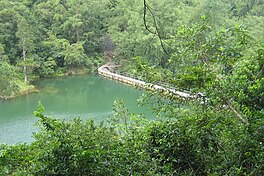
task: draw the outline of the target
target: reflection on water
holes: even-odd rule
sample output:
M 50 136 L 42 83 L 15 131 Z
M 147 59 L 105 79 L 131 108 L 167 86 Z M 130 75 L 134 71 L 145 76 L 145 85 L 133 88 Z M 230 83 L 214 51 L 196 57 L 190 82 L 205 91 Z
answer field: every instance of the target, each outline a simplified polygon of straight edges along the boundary
M 129 86 L 125 85 L 97 76 L 75 76 L 73 77 L 66 77 L 40 80 L 35 82 L 35 85 L 39 88 L 40 92 L 23 96 L 10 100 L 0 102 L 0 143 L 4 143 L 13 144 L 19 142 L 27 142 L 32 141 L 32 132 L 37 131 L 33 124 L 36 122 L 37 118 L 33 116 L 33 112 L 37 109 L 38 102 L 42 102 L 45 108 L 45 113 L 54 117 L 64 119 L 71 119 L 76 117 L 80 117 L 85 120 L 86 119 L 91 118 L 95 120 L 96 123 L 106 119 L 111 114 L 112 110 L 113 101 L 118 98 L 124 99 L 125 104 L 128 108 L 130 112 L 141 113 L 145 112 L 144 108 L 138 107 L 136 101 L 142 93 L 141 91 Z

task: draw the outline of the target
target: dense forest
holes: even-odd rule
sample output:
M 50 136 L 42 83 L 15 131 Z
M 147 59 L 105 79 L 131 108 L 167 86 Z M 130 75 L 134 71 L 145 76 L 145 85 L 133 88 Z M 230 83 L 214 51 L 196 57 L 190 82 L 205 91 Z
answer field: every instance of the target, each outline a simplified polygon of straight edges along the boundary
M 150 83 L 162 84 L 166 87 L 189 93 L 191 98 L 181 98 L 169 91 L 159 92 L 150 90 L 138 98 L 141 106 L 151 103 L 152 109 L 159 119 L 154 121 L 149 121 L 141 114 L 131 114 L 126 108 L 122 100 L 113 101 L 113 113 L 107 122 L 97 125 L 92 121 L 84 121 L 77 119 L 70 121 L 61 121 L 45 115 L 45 108 L 40 104 L 34 115 L 39 119 L 37 123 L 39 130 L 34 136 L 34 142 L 14 145 L 0 145 L 0 175 L 264 175 L 264 25 L 264 0 L 127 0 L 46 0 L 0 0 L 0 99 L 5 99 L 34 89 L 30 82 L 35 79 L 67 75 L 92 73 L 101 65 L 107 62 L 113 62 L 123 67 L 116 68 L 116 72 L 126 72 Z

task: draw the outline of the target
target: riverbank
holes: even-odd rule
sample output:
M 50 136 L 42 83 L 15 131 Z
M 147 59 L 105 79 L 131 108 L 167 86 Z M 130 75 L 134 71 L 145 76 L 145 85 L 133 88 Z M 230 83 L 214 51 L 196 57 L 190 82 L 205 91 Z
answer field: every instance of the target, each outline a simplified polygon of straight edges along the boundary
M 18 83 L 18 90 L 13 92 L 9 95 L 3 96 L 5 95 L 0 95 L 0 100 L 6 100 L 14 98 L 30 93 L 39 92 L 39 91 L 34 85 L 26 83 L 21 81 L 21 82 Z
M 1 95 L 0 93 L 0 100 L 6 100 L 11 99 L 27 94 L 32 93 L 39 92 L 39 91 L 35 85 L 31 84 L 30 83 L 43 78 L 36 77 L 35 77 L 29 82 L 25 83 L 25 82 L 20 80 L 16 80 L 16 87 L 18 88 L 13 91 L 8 93 L 8 95 Z M 88 69 L 71 69 L 73 70 L 68 70 L 63 73 L 59 74 L 57 74 L 51 77 L 44 78 L 42 79 L 54 78 L 56 77 L 71 76 L 86 75 L 92 72 Z

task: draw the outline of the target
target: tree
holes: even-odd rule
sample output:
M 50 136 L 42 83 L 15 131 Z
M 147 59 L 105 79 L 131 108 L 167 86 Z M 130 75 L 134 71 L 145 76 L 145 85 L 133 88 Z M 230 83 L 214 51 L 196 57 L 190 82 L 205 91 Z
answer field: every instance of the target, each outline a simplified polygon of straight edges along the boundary
M 74 31 L 73 34 L 77 37 L 73 37 L 76 38 L 72 41 L 77 42 L 81 41 L 80 40 L 80 31 L 82 28 L 83 23 L 81 17 L 83 15 L 79 14 L 77 14 L 75 15 L 70 17 L 64 22 L 63 27 L 64 30 L 70 32 L 68 33 L 73 33 L 68 29 L 72 29 Z
M 65 65 L 69 68 L 79 68 L 85 66 L 86 56 L 84 52 L 83 43 L 78 42 L 67 46 L 65 52 L 64 51 L 65 59 L 64 57 L 65 63 Z
M 150 65 L 150 69 L 146 64 L 137 67 L 145 70 L 146 75 L 152 75 L 152 72 L 161 72 L 162 77 L 153 77 L 153 82 L 162 81 L 171 82 L 170 86 L 183 91 L 187 89 L 192 96 L 197 98 L 191 101 L 180 98 L 173 97 L 173 92 L 164 95 L 159 98 L 155 90 L 151 97 L 156 103 L 150 102 L 155 109 L 156 113 L 163 117 L 170 119 L 154 124 L 150 137 L 149 144 L 150 155 L 161 164 L 161 173 L 165 174 L 178 173 L 176 174 L 190 173 L 198 173 L 198 175 L 202 175 L 206 173 L 215 174 L 251 174 L 256 175 L 263 174 L 262 157 L 264 150 L 262 143 L 264 134 L 263 128 L 264 120 L 263 107 L 264 103 L 263 94 L 263 46 L 252 39 L 247 31 L 239 26 L 214 33 L 210 35 L 205 35 L 207 30 L 203 23 L 190 26 L 184 26 L 178 29 L 178 33 L 173 40 L 174 52 L 169 61 L 169 69 L 156 69 Z M 202 94 L 197 94 L 197 92 L 202 92 Z
M 11 8 L 15 5 L 12 2 L 8 1 L 1 1 L 0 4 L 0 17 L 1 15 L 0 22 L 0 43 L 3 45 L 5 53 L 12 64 L 14 64 L 16 61 L 17 52 L 16 47 L 15 30 L 16 22 L 15 18 L 16 12 L 14 8 Z
M 33 35 L 31 31 L 32 28 L 31 27 L 28 23 L 25 18 L 19 15 L 18 15 L 17 19 L 18 19 L 16 36 L 19 38 L 19 47 L 22 51 L 22 56 L 23 62 L 21 62 L 22 68 L 23 66 L 24 81 L 27 82 L 28 82 L 28 78 L 29 70 L 28 70 L 30 65 L 28 63 L 30 62 L 27 62 L 28 56 L 34 49 Z M 35 61 L 33 59 L 31 63 Z
M 0 83 L 1 81 L 0 88 L 0 99 L 5 99 L 10 96 L 14 95 L 19 89 L 18 83 L 16 81 L 18 76 L 17 71 L 17 69 L 13 66 L 12 66 L 6 62 L 0 60 Z
M 0 61 L 8 61 L 8 57 L 9 56 L 5 55 L 5 50 L 4 46 L 0 43 Z
M 79 119 L 69 122 L 45 116 L 43 106 L 39 105 L 39 109 L 34 113 L 38 118 L 39 132 L 34 135 L 36 140 L 30 144 L 23 144 L 12 146 L 0 145 L 0 175 L 106 175 L 110 173 L 114 175 L 263 175 L 264 137 L 264 116 L 263 112 L 264 102 L 264 82 L 263 9 L 263 2 L 259 0 L 232 1 L 222 0 L 213 1 L 209 0 L 133 0 L 129 1 L 111 0 L 98 1 L 94 0 L 62 0 L 34 1 L 30 0 L 12 1 L 0 1 L 0 98 L 13 94 L 17 87 L 16 80 L 17 68 L 9 64 L 15 65 L 20 55 L 25 59 L 23 65 L 28 73 L 32 63 L 37 61 L 40 66 L 38 74 L 42 76 L 51 76 L 62 70 L 67 71 L 92 66 L 102 51 L 102 41 L 112 42 L 115 56 L 120 59 L 124 70 L 138 75 L 147 82 L 161 84 L 165 90 L 161 92 L 153 90 L 146 92 L 139 100 L 141 104 L 150 103 L 155 115 L 163 118 L 153 121 L 147 121 L 140 115 L 130 114 L 121 100 L 115 101 L 110 123 L 97 125 L 91 121 L 83 122 Z M 26 30 L 33 27 L 37 24 L 40 37 L 37 42 L 29 35 L 36 30 Z M 175 95 L 173 89 L 191 94 L 187 99 Z M 103 36 L 109 36 L 109 40 L 104 40 Z M 17 20 L 17 16 L 22 18 Z

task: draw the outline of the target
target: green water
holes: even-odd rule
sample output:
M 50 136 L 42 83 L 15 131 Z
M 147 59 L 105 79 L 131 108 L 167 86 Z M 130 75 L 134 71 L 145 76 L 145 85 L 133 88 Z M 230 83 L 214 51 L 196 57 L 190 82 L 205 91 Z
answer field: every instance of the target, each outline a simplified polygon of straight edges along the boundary
M 13 99 L 5 101 L 0 101 L 0 143 L 14 144 L 20 142 L 29 142 L 33 140 L 32 133 L 36 131 L 34 124 L 36 122 L 37 118 L 33 116 L 33 113 L 36 109 L 39 101 L 45 106 L 45 114 L 58 118 L 67 120 L 76 117 L 80 117 L 85 120 L 91 118 L 98 122 L 106 119 L 111 114 L 114 100 L 118 98 L 124 99 L 125 104 L 130 112 L 141 113 L 147 112 L 144 108 L 137 106 L 137 100 L 142 93 L 143 92 L 130 86 L 122 84 L 97 76 L 75 76 L 73 77 L 66 77 L 51 79 L 40 80 L 34 83 L 40 91 L 39 93 L 33 93 Z

